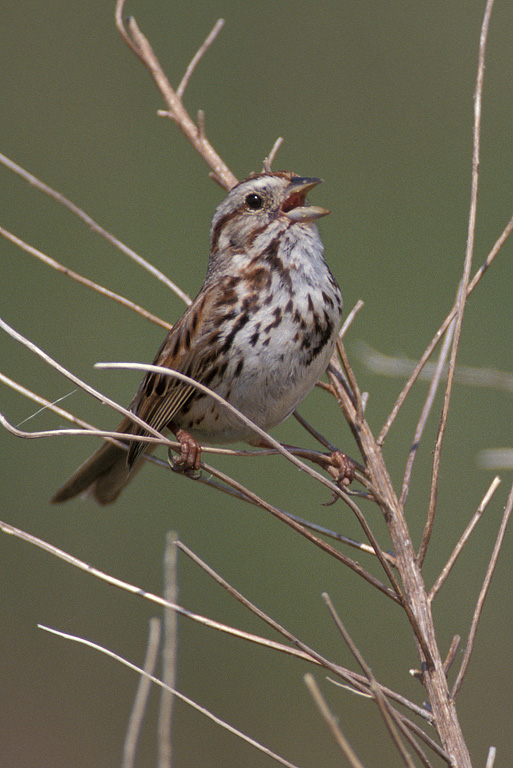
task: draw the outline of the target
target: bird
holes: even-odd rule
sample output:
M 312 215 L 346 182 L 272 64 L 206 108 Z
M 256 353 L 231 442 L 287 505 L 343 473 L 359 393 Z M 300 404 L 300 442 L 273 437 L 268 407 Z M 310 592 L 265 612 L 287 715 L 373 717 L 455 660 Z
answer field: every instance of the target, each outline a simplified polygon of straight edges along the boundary
M 154 358 L 154 364 L 181 372 L 219 394 L 265 431 L 271 429 L 286 419 L 313 388 L 329 364 L 341 322 L 342 300 L 340 289 L 327 264 L 316 222 L 331 211 L 308 203 L 306 196 L 322 180 L 283 171 L 257 173 L 235 185 L 215 210 L 210 227 L 210 249 L 205 282 L 196 297 L 170 331 Z M 179 469 L 198 469 L 201 461 L 201 445 L 240 442 L 262 446 L 262 440 L 221 404 L 192 385 L 160 373 L 147 372 L 128 408 L 155 430 L 172 432 L 180 443 Z M 50 499 L 58 504 L 81 494 L 92 496 L 100 505 L 113 503 L 156 446 L 124 437 L 119 445 L 106 441 Z M 116 429 L 122 434 L 147 435 L 144 429 L 126 417 Z

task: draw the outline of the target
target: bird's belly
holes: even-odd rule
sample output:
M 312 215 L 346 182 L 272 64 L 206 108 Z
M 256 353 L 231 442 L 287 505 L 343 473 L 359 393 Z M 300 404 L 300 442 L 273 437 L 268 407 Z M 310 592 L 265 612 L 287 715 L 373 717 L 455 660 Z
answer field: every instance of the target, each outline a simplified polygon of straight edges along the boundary
M 320 338 L 313 334 L 305 343 L 305 333 L 297 334 L 297 326 L 292 319 L 285 320 L 268 335 L 260 333 L 258 339 L 251 345 L 258 323 L 249 324 L 244 333 L 235 338 L 229 354 L 229 363 L 219 380 L 214 379 L 209 386 L 260 427 L 267 430 L 277 425 L 289 416 L 313 387 L 326 368 L 332 353 L 338 325 L 334 324 L 333 332 Z M 251 442 L 258 440 L 258 436 L 234 414 L 208 396 L 200 397 L 196 395 L 176 419 L 176 423 L 201 442 L 218 443 L 242 441 Z

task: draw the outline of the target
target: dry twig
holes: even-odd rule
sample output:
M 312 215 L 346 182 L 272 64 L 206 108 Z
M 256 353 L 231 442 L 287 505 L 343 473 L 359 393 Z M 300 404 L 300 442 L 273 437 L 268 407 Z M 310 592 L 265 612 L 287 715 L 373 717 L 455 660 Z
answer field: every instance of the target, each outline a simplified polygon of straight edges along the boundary
M 492 496 L 500 483 L 500 479 L 495 477 L 490 486 L 482 501 L 456 545 L 447 562 L 442 569 L 438 577 L 430 591 L 428 597 L 431 602 L 439 591 L 452 569 L 458 557 L 461 553 L 472 532 L 479 521 L 490 501 Z
M 179 87 L 181 94 L 173 89 L 163 71 L 158 60 L 153 51 L 149 42 L 140 30 L 133 17 L 128 18 L 126 28 L 122 17 L 125 0 L 117 0 L 116 7 L 116 23 L 118 30 L 126 43 L 149 71 L 167 106 L 167 111 L 159 111 L 159 115 L 168 117 L 173 120 L 197 152 L 204 160 L 211 169 L 214 178 L 224 189 L 229 190 L 238 182 L 236 178 L 214 149 L 206 137 L 202 118 L 198 126 L 194 124 L 182 102 L 181 95 L 188 81 L 188 74 L 189 70 L 193 71 L 199 60 L 204 54 L 220 29 L 220 21 L 216 25 L 191 62 Z
M 458 694 L 470 662 L 470 658 L 473 650 L 479 622 L 485 601 L 495 569 L 503 542 L 506 530 L 513 508 L 513 486 L 512 486 L 504 512 L 500 527 L 480 593 L 477 602 L 473 617 L 466 647 L 464 653 L 463 660 L 451 693 L 453 700 Z
M 102 227 L 78 206 L 73 203 L 65 196 L 40 180 L 4 155 L 0 153 L 0 163 L 18 175 L 35 188 L 53 199 L 74 214 L 94 232 L 105 239 L 158 280 L 163 283 L 187 304 L 191 303 L 190 297 L 163 273 L 142 257 Z M 63 266 L 61 270 L 74 279 L 80 278 L 79 282 L 86 280 Z M 2 230 L 0 234 L 14 238 L 14 235 L 10 235 L 6 230 Z M 96 285 L 91 281 L 87 281 L 87 286 L 96 289 Z M 100 292 L 104 295 L 111 293 L 102 287 Z M 33 248 L 32 253 L 39 258 L 39 252 Z M 18 244 L 17 239 L 12 239 L 14 243 Z M 112 294 L 111 298 L 117 295 Z
M 135 768 L 137 747 L 151 686 L 151 678 L 154 674 L 157 660 L 160 637 L 160 622 L 158 618 L 151 618 L 149 625 L 149 632 L 146 656 L 143 667 L 145 674 L 140 677 L 135 699 L 130 716 L 124 743 L 123 752 L 122 768 Z
M 39 628 L 64 639 L 73 641 L 91 648 L 104 654 L 146 678 L 151 682 L 170 692 L 177 698 L 229 732 L 287 768 L 298 768 L 295 764 L 291 763 L 263 745 L 227 723 L 209 711 L 175 689 L 172 689 L 160 680 L 143 669 L 138 667 L 119 655 L 98 644 L 77 636 L 67 633 L 39 624 Z
M 173 609 L 164 609 L 163 627 L 162 674 L 163 682 L 172 690 L 176 685 L 178 648 L 178 615 Z M 174 702 L 174 697 L 170 690 L 162 689 L 158 721 L 158 749 L 159 755 L 158 768 L 172 768 L 172 721 Z M 178 594 L 176 532 L 172 531 L 167 533 L 164 560 L 164 588 L 163 593 L 165 600 L 169 603 L 176 604 L 178 600 Z
M 303 678 L 318 709 L 328 726 L 335 740 L 350 764 L 351 768 L 365 768 L 357 756 L 341 729 L 337 719 L 330 710 L 312 674 L 308 672 Z

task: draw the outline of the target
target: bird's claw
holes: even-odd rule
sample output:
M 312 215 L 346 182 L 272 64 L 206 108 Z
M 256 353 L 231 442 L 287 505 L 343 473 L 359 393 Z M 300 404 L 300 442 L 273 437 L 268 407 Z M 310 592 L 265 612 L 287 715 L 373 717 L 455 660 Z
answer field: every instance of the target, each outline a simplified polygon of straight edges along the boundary
M 184 430 L 180 429 L 176 431 L 175 435 L 180 444 L 180 457 L 170 457 L 170 462 L 174 470 L 178 472 L 187 472 L 191 470 L 200 471 L 201 459 L 201 446 L 189 433 Z
M 333 477 L 337 486 L 341 488 L 345 488 L 348 487 L 355 477 L 355 472 L 357 467 L 355 462 L 346 454 L 337 450 L 332 452 L 330 458 L 330 464 L 327 468 L 328 473 Z

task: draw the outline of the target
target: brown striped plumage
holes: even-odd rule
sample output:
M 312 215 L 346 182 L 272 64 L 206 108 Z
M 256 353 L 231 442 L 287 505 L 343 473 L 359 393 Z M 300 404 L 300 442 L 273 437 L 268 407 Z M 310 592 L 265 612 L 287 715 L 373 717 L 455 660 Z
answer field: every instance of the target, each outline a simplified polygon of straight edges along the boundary
M 298 177 L 290 173 L 264 173 L 251 177 L 234 187 L 215 211 L 210 232 L 210 256 L 205 282 L 199 294 L 171 330 L 155 357 L 154 364 L 177 370 L 212 389 L 266 430 L 285 420 L 315 384 L 329 362 L 340 323 L 341 293 L 323 258 L 323 247 L 313 222 L 330 211 L 305 204 L 306 193 L 320 180 Z M 200 458 L 199 441 L 209 443 L 244 441 L 254 443 L 254 433 L 221 405 L 189 385 L 162 374 L 147 373 L 129 408 L 157 431 L 171 430 L 181 443 L 183 467 L 199 467 Z M 142 462 L 143 454 L 151 450 L 142 441 L 132 441 L 126 450 L 106 442 L 51 499 L 59 503 L 88 490 L 101 505 L 114 501 Z M 144 434 L 141 429 L 126 418 L 118 428 L 119 433 Z

